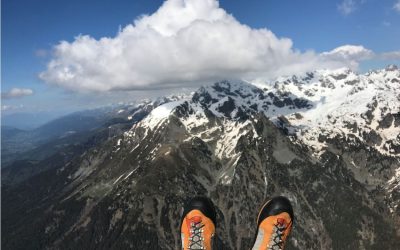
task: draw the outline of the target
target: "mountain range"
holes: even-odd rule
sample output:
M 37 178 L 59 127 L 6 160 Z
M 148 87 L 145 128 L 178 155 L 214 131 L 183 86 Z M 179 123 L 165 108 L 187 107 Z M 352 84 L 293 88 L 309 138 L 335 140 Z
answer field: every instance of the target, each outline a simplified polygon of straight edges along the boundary
M 181 207 L 188 199 L 196 195 L 207 195 L 217 205 L 217 226 L 216 249 L 249 249 L 256 229 L 256 215 L 264 201 L 275 195 L 285 195 L 292 201 L 296 219 L 287 249 L 398 249 L 400 236 L 400 70 L 393 64 L 384 69 L 358 74 L 346 68 L 335 70 L 320 70 L 299 75 L 279 78 L 271 82 L 222 81 L 204 86 L 187 96 L 173 96 L 131 105 L 109 108 L 106 112 L 94 111 L 95 118 L 77 132 L 65 134 L 78 129 L 58 129 L 44 140 L 38 140 L 24 151 L 16 152 L 2 172 L 2 249 L 176 249 L 180 247 L 179 230 Z M 17 145 L 21 140 L 17 135 L 25 132 L 10 130 L 6 145 Z

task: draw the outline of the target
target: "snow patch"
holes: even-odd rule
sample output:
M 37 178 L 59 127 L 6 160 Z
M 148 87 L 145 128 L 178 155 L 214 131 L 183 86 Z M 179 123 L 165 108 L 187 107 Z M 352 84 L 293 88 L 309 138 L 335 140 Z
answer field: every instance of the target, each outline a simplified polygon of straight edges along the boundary
M 152 129 L 159 125 L 161 123 L 168 118 L 174 109 L 175 108 L 180 105 L 184 102 L 184 100 L 181 100 L 177 101 L 169 102 L 167 103 L 159 106 L 153 110 L 152 111 L 141 123 L 144 127 L 147 127 Z

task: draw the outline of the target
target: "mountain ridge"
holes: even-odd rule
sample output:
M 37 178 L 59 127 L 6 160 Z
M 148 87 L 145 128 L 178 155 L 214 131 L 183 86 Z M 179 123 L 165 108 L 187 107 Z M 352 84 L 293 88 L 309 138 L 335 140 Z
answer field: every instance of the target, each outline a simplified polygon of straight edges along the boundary
M 372 119 L 368 112 L 373 108 L 368 106 L 374 95 L 364 95 L 372 98 L 358 103 L 366 106 L 349 112 L 347 99 L 378 88 L 389 94 L 386 99 L 377 98 L 375 102 L 398 101 L 398 82 L 391 80 L 400 78 L 399 69 L 391 68 L 360 76 L 344 68 L 329 74 L 321 73 L 323 81 L 316 73 L 294 78 L 283 78 L 272 85 L 222 81 L 199 89 L 190 96 L 178 98 L 157 106 L 130 128 L 88 149 L 59 168 L 46 170 L 14 187 L 6 187 L 2 200 L 10 206 L 2 210 L 3 235 L 2 246 L 8 249 L 22 249 L 28 241 L 33 248 L 67 248 L 82 247 L 101 249 L 174 249 L 180 247 L 179 236 L 180 210 L 185 200 L 194 195 L 207 195 L 217 204 L 218 221 L 217 249 L 245 249 L 250 247 L 255 228 L 253 221 L 262 202 L 274 195 L 285 195 L 293 202 L 297 220 L 288 244 L 289 249 L 396 249 L 400 236 L 400 213 L 399 156 L 392 147 L 382 148 L 387 141 L 393 140 L 391 132 L 399 128 L 395 126 L 398 106 L 390 105 L 378 115 L 379 104 Z M 328 104 L 332 97 L 346 97 L 336 103 L 341 116 L 354 114 L 358 122 L 356 127 L 341 122 L 331 123 L 330 112 L 320 113 L 317 105 Z M 380 145 L 362 134 L 370 129 L 383 138 Z M 17 211 L 27 211 L 27 215 L 19 219 Z M 315 122 L 306 120 L 310 117 L 322 118 Z M 354 92 L 359 84 L 365 88 Z M 31 186 L 38 188 L 32 196 Z M 375 79 L 376 83 L 370 83 L 368 78 Z M 384 118 L 391 113 L 394 119 Z M 311 139 L 316 132 L 322 135 Z M 43 182 L 48 178 L 52 178 L 50 183 Z

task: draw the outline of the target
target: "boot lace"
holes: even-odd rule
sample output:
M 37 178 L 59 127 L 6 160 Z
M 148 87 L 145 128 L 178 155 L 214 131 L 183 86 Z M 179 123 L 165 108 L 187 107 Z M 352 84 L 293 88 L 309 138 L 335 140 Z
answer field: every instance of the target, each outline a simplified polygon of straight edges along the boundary
M 189 246 L 188 250 L 201 249 L 206 249 L 204 245 L 204 239 L 203 235 L 204 229 L 203 231 L 204 224 L 200 221 L 192 220 L 190 223 L 190 229 Z
M 271 237 L 271 239 L 268 250 L 283 250 L 284 245 L 284 241 L 283 239 L 285 230 L 287 229 L 287 224 L 286 224 L 284 219 L 278 219 L 276 224 L 274 224 L 274 232 Z

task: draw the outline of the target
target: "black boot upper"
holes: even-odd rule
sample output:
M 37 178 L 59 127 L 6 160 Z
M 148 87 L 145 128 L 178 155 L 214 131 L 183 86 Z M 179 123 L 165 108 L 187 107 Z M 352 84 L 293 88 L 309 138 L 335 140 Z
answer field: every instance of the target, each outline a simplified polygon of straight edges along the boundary
M 186 216 L 191 210 L 195 210 L 196 209 L 202 212 L 202 213 L 213 221 L 214 225 L 216 225 L 216 213 L 215 208 L 211 200 L 205 197 L 193 197 L 195 198 L 191 199 L 185 207 L 184 210 L 182 217 Z
M 293 209 L 290 202 L 287 198 L 282 196 L 277 196 L 279 197 L 275 197 L 269 201 L 267 203 L 263 208 L 260 214 L 257 222 L 259 226 L 263 220 L 269 216 L 271 216 L 279 214 L 285 212 L 289 214 L 293 222 L 294 218 Z

